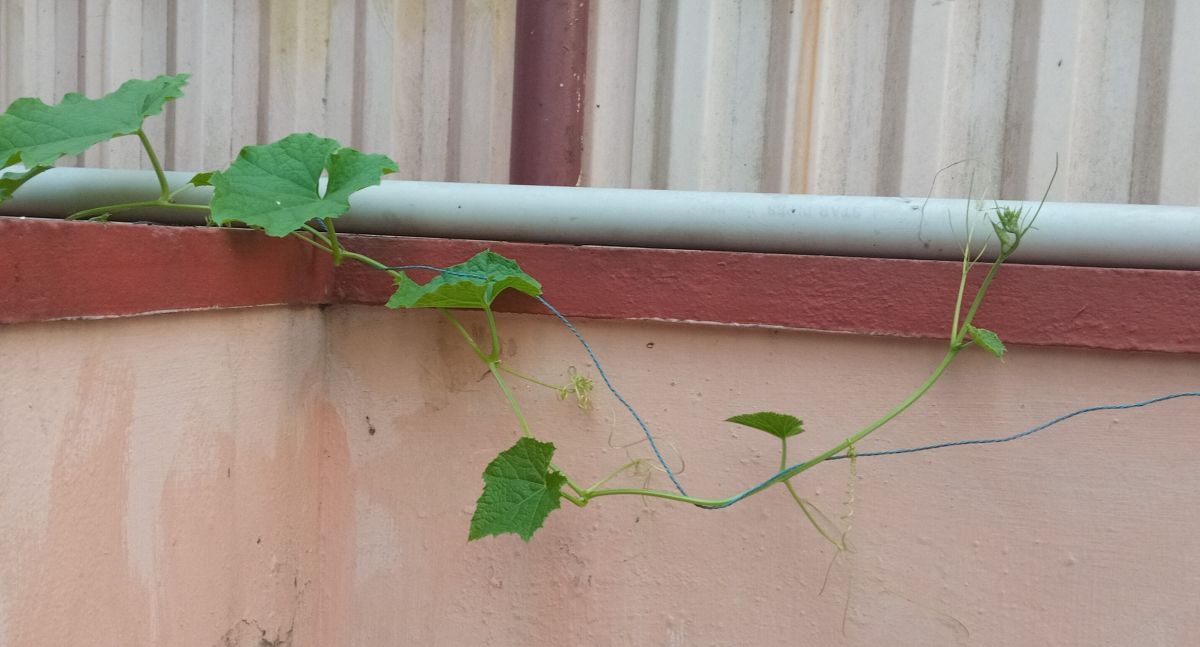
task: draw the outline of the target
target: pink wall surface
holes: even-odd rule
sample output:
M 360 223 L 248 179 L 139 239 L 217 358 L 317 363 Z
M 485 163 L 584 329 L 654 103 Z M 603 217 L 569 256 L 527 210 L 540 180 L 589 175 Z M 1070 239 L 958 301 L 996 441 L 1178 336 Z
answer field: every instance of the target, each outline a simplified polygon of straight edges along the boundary
M 335 415 L 324 395 L 323 321 L 317 309 L 264 308 L 91 321 L 69 321 L 0 327 L 0 541 L 0 646 L 259 645 L 293 636 L 299 644 L 312 644 L 319 616 L 319 446 Z
M 0 327 L 0 645 L 880 645 L 1200 645 L 1200 518 L 1192 512 L 1200 480 L 1191 454 L 1200 402 L 1181 399 L 1138 410 L 1089 414 L 1017 443 L 860 460 L 853 483 L 852 552 L 837 558 L 780 488 L 720 512 L 629 496 L 594 500 L 582 511 L 566 503 L 528 544 L 513 536 L 465 541 L 484 465 L 518 438 L 517 425 L 478 360 L 436 313 L 396 313 L 369 306 L 262 308 Z M 791 444 L 796 459 L 835 444 L 902 398 L 939 361 L 941 343 L 891 338 L 640 321 L 578 321 L 614 379 L 659 435 L 671 458 L 686 460 L 685 483 L 696 496 L 727 496 L 774 472 L 778 462 L 776 439 L 720 421 L 733 414 L 768 408 L 794 412 L 810 430 Z M 1015 346 L 1002 363 L 981 352 L 966 353 L 923 402 L 859 446 L 865 450 L 1010 434 L 1080 406 L 1134 400 L 1197 387 L 1197 356 Z M 536 435 L 557 445 L 556 463 L 585 484 L 648 450 L 625 412 L 598 386 L 593 412 L 581 411 L 544 388 L 515 384 Z M 575 339 L 549 316 L 500 315 L 506 362 L 553 383 L 571 367 L 597 378 Z M 851 482 L 848 463 L 821 465 L 796 481 L 799 492 L 840 519 Z

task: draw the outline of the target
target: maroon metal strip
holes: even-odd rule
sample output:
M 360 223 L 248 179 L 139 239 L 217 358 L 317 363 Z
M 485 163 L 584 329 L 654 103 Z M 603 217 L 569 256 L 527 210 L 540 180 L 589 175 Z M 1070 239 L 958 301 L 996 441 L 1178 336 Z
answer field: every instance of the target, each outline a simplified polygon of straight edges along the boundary
M 166 311 L 278 304 L 313 305 L 328 302 L 334 269 L 323 253 L 295 240 L 270 239 L 256 232 L 230 229 L 152 226 L 115 223 L 68 222 L 50 219 L 0 218 L 0 324 L 84 317 L 118 316 Z
M 525 270 L 542 282 L 546 298 L 567 315 L 606 319 L 659 319 L 773 326 L 864 334 L 947 339 L 961 269 L 958 262 L 683 250 L 675 250 L 366 236 L 346 238 L 348 247 L 391 263 L 453 265 L 488 247 L 518 261 Z M 1200 271 L 1155 270 L 1008 264 L 1001 269 L 975 322 L 997 332 L 1005 342 L 1108 349 L 1200 353 Z M 344 303 L 383 303 L 394 289 L 387 275 L 347 263 L 336 275 L 335 300 Z M 522 295 L 506 294 L 496 301 L 496 310 L 545 314 L 543 306 Z M 967 296 L 985 273 L 976 271 Z M 413 273 L 424 281 L 430 272 Z
M 345 246 L 391 264 L 452 265 L 488 247 L 513 258 L 543 283 L 545 296 L 568 316 L 614 319 L 659 318 L 923 338 L 946 339 L 960 269 L 956 262 L 538 244 L 375 236 L 342 236 Z M 272 239 L 246 230 L 64 222 L 47 219 L 0 218 L 0 324 L 69 318 L 130 315 L 175 310 L 280 304 L 312 305 L 327 303 L 380 304 L 389 297 L 394 287 L 388 274 L 349 261 L 335 270 L 327 255 L 297 240 Z M 1005 265 L 976 320 L 1011 343 L 1110 349 L 1200 353 L 1200 271 Z M 496 303 L 497 310 L 545 314 L 542 305 L 522 295 L 505 294 Z M 414 272 L 423 281 L 430 273 Z

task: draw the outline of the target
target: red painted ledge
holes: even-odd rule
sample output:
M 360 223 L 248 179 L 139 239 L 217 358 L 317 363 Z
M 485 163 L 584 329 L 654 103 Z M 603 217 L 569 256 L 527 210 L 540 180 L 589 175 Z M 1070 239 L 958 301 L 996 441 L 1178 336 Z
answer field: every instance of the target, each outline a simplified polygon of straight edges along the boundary
M 345 236 L 346 246 L 392 264 L 454 265 L 487 246 L 514 259 L 543 283 L 546 297 L 568 316 L 599 318 L 649 318 L 779 326 L 804 329 L 925 338 L 946 338 L 959 271 L 955 262 L 535 244 L 374 236 Z M 273 239 L 244 230 L 66 222 L 55 220 L 0 218 L 0 323 L 271 304 L 382 303 L 391 292 L 387 275 L 352 263 L 335 270 L 326 256 L 299 241 Z M 1200 352 L 1200 272 L 1026 265 L 1005 265 L 976 321 L 1011 343 L 1175 352 Z M 496 305 L 502 311 L 544 313 L 541 304 L 520 295 L 505 295 Z

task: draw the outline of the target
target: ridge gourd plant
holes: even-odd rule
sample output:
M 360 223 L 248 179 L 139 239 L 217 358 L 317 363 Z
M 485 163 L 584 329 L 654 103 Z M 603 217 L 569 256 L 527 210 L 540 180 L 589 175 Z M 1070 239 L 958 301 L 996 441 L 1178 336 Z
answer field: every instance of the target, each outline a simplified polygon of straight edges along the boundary
M 450 323 L 486 367 L 519 424 L 522 436 L 483 469 L 483 488 L 470 524 L 469 540 L 512 532 L 527 542 L 564 500 L 582 508 L 598 497 L 625 495 L 661 498 L 712 509 L 726 507 L 781 483 L 819 532 L 842 550 L 845 538 L 836 538 L 824 526 L 832 524 L 792 488 L 793 478 L 831 458 L 853 457 L 856 444 L 916 403 L 943 374 L 960 352 L 973 344 L 1000 358 L 1006 350 L 996 333 L 975 325 L 975 315 L 1001 265 L 1015 253 L 1038 215 L 996 205 L 991 223 L 1000 250 L 970 301 L 966 298 L 967 277 L 980 257 L 972 258 L 968 237 L 947 351 L 928 377 L 911 394 L 873 422 L 833 446 L 797 464 L 788 465 L 788 442 L 805 431 L 801 420 L 790 414 L 765 411 L 733 415 L 727 422 L 753 428 L 780 439 L 780 471 L 759 484 L 730 497 L 711 499 L 688 496 L 663 459 L 659 460 L 679 491 L 634 487 L 609 487 L 610 482 L 641 467 L 642 459 L 629 461 L 592 485 L 582 486 L 554 463 L 555 445 L 535 436 L 505 376 L 514 376 L 558 391 L 560 398 L 574 396 L 579 406 L 587 408 L 592 381 L 571 371 L 569 384 L 558 387 L 521 373 L 502 362 L 500 337 L 491 305 L 498 295 L 511 289 L 541 300 L 542 286 L 515 262 L 487 249 L 450 268 L 434 268 L 438 274 L 424 283 L 415 282 L 404 270 L 421 266 L 392 267 L 342 246 L 334 221 L 349 210 L 349 198 L 355 191 L 379 184 L 383 175 L 397 170 L 397 164 L 386 155 L 364 153 L 310 133 L 294 133 L 270 144 L 247 146 L 225 170 L 196 174 L 185 186 L 172 189 L 143 127 L 144 120 L 161 112 L 166 102 L 182 97 L 187 73 L 126 82 L 115 91 L 97 100 L 72 93 L 53 106 L 34 98 L 17 99 L 0 118 L 0 169 L 0 202 L 12 196 L 25 182 L 50 169 L 61 157 L 79 154 L 95 144 L 126 135 L 139 138 L 159 182 L 157 198 L 92 207 L 70 215 L 69 219 L 106 219 L 112 213 L 148 207 L 202 210 L 211 226 L 245 225 L 275 237 L 291 236 L 330 254 L 335 265 L 351 259 L 392 275 L 396 288 L 386 306 L 395 309 L 434 308 Z M 463 309 L 483 311 L 487 326 L 487 339 L 476 339 L 452 312 Z M 175 198 L 190 186 L 210 186 L 214 191 L 209 205 L 181 204 Z

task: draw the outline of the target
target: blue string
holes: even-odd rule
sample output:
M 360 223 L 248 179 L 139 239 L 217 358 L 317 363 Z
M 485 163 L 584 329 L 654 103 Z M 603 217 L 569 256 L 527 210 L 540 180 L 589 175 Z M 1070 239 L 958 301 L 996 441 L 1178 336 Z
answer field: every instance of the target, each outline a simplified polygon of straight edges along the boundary
M 870 452 L 856 452 L 856 457 L 866 457 L 904 454 L 956 446 L 991 444 L 1007 442 L 1026 437 L 1059 423 L 1079 415 L 1092 412 L 1108 410 L 1117 410 L 1137 408 L 1164 401 L 1184 397 L 1200 397 L 1200 392 L 1179 392 L 1136 402 L 1119 404 L 1099 405 L 1082 408 L 1052 419 L 1021 432 L 1005 437 L 986 439 L 979 439 L 944 442 L 914 447 Z M 840 454 L 827 459 L 834 460 L 851 458 L 848 454 Z
M 684 496 L 688 496 L 686 491 L 664 458 L 654 438 L 647 425 L 634 408 L 618 391 L 612 383 L 597 356 L 579 330 L 558 310 L 542 297 L 535 297 L 570 330 L 580 342 L 591 359 L 606 386 L 615 398 L 625 407 L 642 430 L 657 459 L 678 491 Z
M 992 444 L 1008 442 L 1023 438 L 1079 415 L 1098 411 L 1132 409 L 1168 400 L 1185 397 L 1200 397 L 1200 392 L 1191 391 L 1170 394 L 1135 402 L 1084 407 L 1049 420 L 1019 433 L 1004 437 L 943 442 L 913 447 L 869 452 L 855 452 L 855 458 L 898 455 L 958 446 Z M 659 463 L 679 492 L 687 497 L 686 491 L 664 458 L 648 426 L 634 408 L 620 393 L 610 379 L 601 362 L 589 343 L 568 318 L 541 296 L 534 297 L 565 325 L 583 346 L 609 391 L 626 408 L 643 432 Z M 718 505 L 697 507 L 717 509 L 728 507 L 774 484 L 775 480 L 788 471 L 805 463 L 799 463 L 781 470 L 770 477 Z M 387 270 L 428 270 L 478 280 L 489 280 L 487 276 L 457 271 L 430 265 L 387 266 Z M 848 453 L 831 456 L 828 460 L 848 459 L 852 456 Z
M 955 446 L 1003 443 L 1026 437 L 1081 414 L 1098 411 L 1138 408 L 1159 402 L 1184 397 L 1200 397 L 1200 392 L 1179 392 L 1132 403 L 1099 405 L 1082 408 L 1057 417 L 1016 434 L 1005 437 L 944 442 L 914 447 L 870 452 L 855 452 L 855 457 L 864 457 L 894 455 L 918 452 Z M 717 509 L 730 506 L 774 484 L 774 480 L 803 463 L 799 463 L 781 470 L 765 480 L 718 505 L 712 506 L 698 506 L 710 509 Z M 826 460 L 835 460 L 851 458 L 850 454 L 838 454 Z

